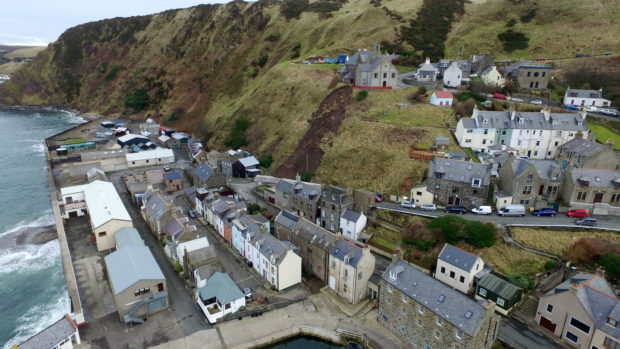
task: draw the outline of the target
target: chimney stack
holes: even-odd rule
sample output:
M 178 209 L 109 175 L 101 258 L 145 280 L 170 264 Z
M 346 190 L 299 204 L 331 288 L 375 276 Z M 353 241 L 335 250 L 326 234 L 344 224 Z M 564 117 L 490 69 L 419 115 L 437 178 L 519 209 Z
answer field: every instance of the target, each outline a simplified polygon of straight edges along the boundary
M 605 276 L 605 268 L 601 266 L 597 267 L 595 274 L 599 276 L 604 278 Z

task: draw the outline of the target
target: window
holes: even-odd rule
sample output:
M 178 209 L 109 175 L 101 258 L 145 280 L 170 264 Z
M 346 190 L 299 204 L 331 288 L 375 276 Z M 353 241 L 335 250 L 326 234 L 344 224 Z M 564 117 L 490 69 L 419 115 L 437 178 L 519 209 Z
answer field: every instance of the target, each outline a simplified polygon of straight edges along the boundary
M 534 154 L 534 156 L 537 156 L 538 155 L 538 151 L 535 151 Z
M 146 163 L 149 163 L 149 160 L 147 158 Z
M 378 73 L 374 73 L 374 78 L 378 78 Z
M 616 320 L 612 318 L 608 318 L 608 319 L 607 323 L 613 327 L 617 327 L 618 325 L 618 321 L 616 321 Z
M 487 290 L 481 287 L 479 289 L 479 294 L 482 296 L 486 296 L 487 294 Z
M 465 143 L 471 143 L 471 139 L 465 139 Z
M 538 72 L 534 72 L 534 77 L 538 77 L 539 75 L 539 73 Z
M 387 289 L 389 293 L 392 293 L 393 291 L 393 289 L 389 284 Z
M 424 314 L 425 310 L 425 307 L 421 305 L 420 305 L 418 309 L 419 313 Z
M 540 146 L 540 141 L 536 141 L 536 146 Z
M 488 129 L 484 129 L 484 135 L 487 135 L 488 133 Z
M 224 308 L 226 309 L 230 309 L 231 307 L 231 303 L 229 303 L 225 305 Z
M 402 298 L 402 302 L 404 303 L 408 303 L 408 301 L 407 296 L 403 296 Z
M 578 329 L 586 334 L 589 334 L 591 327 L 586 324 L 574 318 L 571 318 L 570 325 Z
M 452 187 L 452 193 L 458 193 L 459 191 L 459 187 Z
M 396 77 L 394 72 L 393 74 L 392 72 L 391 77 L 394 78 Z
M 347 284 L 345 284 L 347 283 L 343 284 L 343 292 L 347 292 Z
M 460 276 L 460 282 L 463 283 L 465 282 L 465 280 L 464 276 Z
M 527 72 L 527 77 L 530 77 L 531 76 L 531 72 Z
M 522 192 L 524 194 L 531 194 L 532 186 L 524 186 Z
M 450 276 L 451 278 L 455 278 L 455 272 L 454 271 L 450 271 Z
M 520 140 L 518 140 L 517 145 L 520 146 L 522 145 L 522 141 Z
M 417 321 L 416 321 L 418 325 L 418 326 L 422 327 L 423 326 L 422 321 L 421 319 L 417 319 Z
M 457 329 L 455 332 L 455 337 L 459 339 L 462 339 L 463 335 L 463 331 Z
M 135 165 L 135 161 L 132 161 L 132 164 Z
M 533 178 L 533 175 L 532 174 L 528 174 L 527 177 L 527 182 L 532 182 Z
M 107 234 L 107 232 L 103 231 L 104 232 L 99 232 L 98 235 L 100 237 L 105 237 Z
M 332 261 L 331 266 L 332 269 L 336 268 L 335 267 L 335 263 L 336 262 Z
M 549 313 L 553 313 L 553 307 L 554 309 L 553 305 L 549 304 L 548 303 L 546 310 Z
M 467 129 L 467 131 L 465 132 L 469 133 L 473 133 L 473 129 Z
M 312 254 L 312 250 L 313 251 L 311 247 L 309 246 L 308 245 L 307 250 L 308 254 Z
M 538 88 L 539 86 L 539 82 L 536 82 L 535 84 L 535 88 Z
M 586 200 L 587 192 L 578 192 L 577 195 L 577 200 Z
M 613 349 L 620 349 L 620 343 L 616 341 L 609 337 L 605 337 L 603 344 L 604 348 Z
M 387 78 L 387 73 L 383 73 L 383 78 Z
M 572 333 L 568 331 L 567 330 L 565 337 L 567 339 L 575 343 L 577 343 L 579 339 L 579 337 Z
M 473 178 L 472 181 L 472 187 L 477 188 L 479 188 L 481 185 L 481 179 L 479 178 Z
M 441 267 L 440 271 L 441 269 L 441 273 L 445 274 L 445 270 L 446 272 L 445 267 Z
M 442 317 L 437 316 L 436 319 L 436 323 L 441 326 L 443 326 L 444 322 L 444 319 L 440 318 Z
M 441 333 L 439 331 L 435 331 L 435 334 L 434 334 L 437 339 L 441 338 Z
M 506 130 L 502 130 L 502 134 L 501 132 L 502 135 L 506 135 Z
M 545 77 L 546 76 L 546 72 L 542 72 L 542 75 L 540 76 Z
M 500 306 L 504 306 L 505 304 L 505 300 L 503 298 L 499 297 L 498 296 L 497 301 L 496 303 Z
M 525 204 L 529 204 L 529 199 L 527 200 L 520 200 L 520 204 L 527 205 Z
M 347 278 L 348 276 L 348 270 L 346 269 L 344 269 L 344 277 Z
M 482 143 L 482 144 L 486 144 L 487 142 L 487 141 L 485 138 Z
M 359 272 L 358 275 L 358 280 L 361 280 L 362 278 L 362 272 Z
M 134 295 L 137 296 L 139 296 L 143 294 L 150 293 L 150 288 L 144 288 L 134 291 Z

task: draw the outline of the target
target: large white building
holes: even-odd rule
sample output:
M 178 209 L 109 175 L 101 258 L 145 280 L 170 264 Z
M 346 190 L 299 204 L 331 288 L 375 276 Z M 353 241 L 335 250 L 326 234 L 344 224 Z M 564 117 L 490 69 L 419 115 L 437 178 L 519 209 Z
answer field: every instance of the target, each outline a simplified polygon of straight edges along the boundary
M 146 166 L 161 165 L 173 163 L 175 161 L 175 157 L 172 149 L 158 148 L 152 150 L 142 151 L 135 153 L 129 153 L 124 156 L 126 156 L 127 166 L 130 168 Z
M 359 236 L 365 227 L 367 222 L 367 217 L 361 212 L 357 211 L 347 208 L 342 214 L 340 218 L 340 232 L 347 238 L 353 240 L 358 240 Z
M 563 102 L 566 105 L 585 106 L 608 107 L 612 104 L 609 100 L 602 98 L 602 88 L 598 90 L 588 90 L 570 89 L 570 88 L 566 91 Z
M 586 117 L 586 112 L 572 113 L 552 113 L 547 109 L 543 109 L 539 112 L 518 112 L 513 110 L 505 111 L 481 111 L 475 108 L 471 118 L 461 118 L 458 123 L 455 134 L 460 146 L 470 148 L 477 152 L 489 152 L 489 147 L 495 145 L 504 145 L 514 148 L 520 156 L 526 156 L 532 159 L 553 159 L 558 148 L 565 143 L 576 138 L 587 138 L 589 131 L 585 121 Z
M 88 214 L 90 218 L 91 228 L 96 240 L 98 251 L 108 250 L 113 248 L 117 245 L 113 234 L 120 229 L 126 227 L 133 227 L 132 220 L 122 202 L 112 183 L 98 180 L 91 183 L 82 185 L 61 188 L 61 195 L 62 199 L 61 208 L 61 213 L 63 218 L 72 218 Z
M 453 288 L 465 294 L 470 293 L 474 287 L 475 276 L 484 270 L 484 263 L 482 259 L 477 256 L 462 250 L 449 244 L 445 244 L 438 258 L 435 274 L 435 278 Z
M 460 86 L 462 82 L 463 76 L 463 71 L 459 67 L 457 61 L 452 61 L 448 68 L 444 71 L 443 76 L 443 83 L 445 87 L 452 88 L 456 88 Z

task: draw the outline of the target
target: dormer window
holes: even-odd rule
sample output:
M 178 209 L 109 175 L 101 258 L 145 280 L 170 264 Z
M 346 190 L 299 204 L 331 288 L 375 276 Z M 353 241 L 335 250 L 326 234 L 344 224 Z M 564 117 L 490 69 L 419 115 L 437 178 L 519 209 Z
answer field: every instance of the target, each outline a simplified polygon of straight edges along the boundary
M 618 327 L 618 321 L 612 318 L 608 318 L 607 324 L 613 327 Z
M 398 279 L 397 278 L 397 274 L 393 271 L 390 271 L 389 273 L 389 277 L 394 280 Z
M 350 256 L 346 255 L 344 257 L 344 262 L 348 264 L 349 262 L 349 257 Z
M 578 126 L 583 126 L 583 121 L 578 121 Z
M 472 181 L 472 187 L 476 188 L 480 188 L 481 184 L 481 179 L 479 178 L 473 178 Z
M 443 177 L 444 173 L 440 172 L 435 172 L 435 176 L 436 178 L 441 179 Z
M 525 119 L 523 118 L 519 118 L 519 124 L 524 124 Z

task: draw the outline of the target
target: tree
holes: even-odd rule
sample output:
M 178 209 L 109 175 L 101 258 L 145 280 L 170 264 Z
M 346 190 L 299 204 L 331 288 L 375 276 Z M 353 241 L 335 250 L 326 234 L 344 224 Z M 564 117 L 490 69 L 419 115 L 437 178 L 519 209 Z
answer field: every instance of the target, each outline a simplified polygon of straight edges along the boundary
M 361 101 L 367 98 L 368 94 L 368 92 L 364 90 L 362 90 L 357 93 L 356 98 L 357 101 Z
M 494 245 L 496 241 L 496 230 L 495 226 L 491 223 L 484 223 L 476 221 L 469 221 L 466 226 L 466 231 L 467 237 L 466 242 L 474 246 L 482 248 L 485 247 L 490 247 Z
M 604 267 L 606 272 L 611 276 L 615 278 L 620 278 L 620 254 L 606 254 L 600 258 L 599 263 L 602 267 Z
M 149 96 L 147 91 L 143 88 L 139 88 L 134 91 L 126 96 L 124 103 L 125 107 L 132 109 L 137 112 L 144 110 L 149 104 Z
M 451 244 L 455 244 L 467 237 L 466 226 L 466 220 L 460 217 L 452 215 L 447 215 L 445 216 L 439 217 L 432 220 L 428 226 L 429 228 L 433 229 L 437 229 L 442 232 L 444 237 L 447 242 Z

